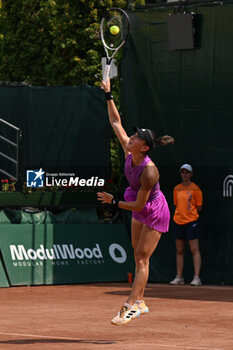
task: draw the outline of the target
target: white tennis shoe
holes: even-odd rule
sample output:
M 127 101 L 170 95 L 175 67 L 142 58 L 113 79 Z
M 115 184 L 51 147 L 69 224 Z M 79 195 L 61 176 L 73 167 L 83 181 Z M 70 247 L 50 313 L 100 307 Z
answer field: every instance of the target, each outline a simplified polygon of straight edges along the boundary
M 181 277 L 177 275 L 175 278 L 176 279 L 174 279 L 169 283 L 172 285 L 184 285 L 185 283 L 183 277 Z
M 202 285 L 200 278 L 196 276 L 195 275 L 193 279 L 190 284 L 190 285 L 194 286 L 198 286 Z
M 139 303 L 137 302 L 138 307 L 140 311 L 140 314 L 148 313 L 149 311 L 149 309 L 147 305 L 146 305 L 144 300 L 141 300 L 143 301 Z
M 115 325 L 121 325 L 125 324 L 129 322 L 134 318 L 135 318 L 140 315 L 140 311 L 136 303 L 132 307 L 128 307 L 130 306 L 124 304 L 121 309 L 116 316 L 112 319 L 111 323 Z

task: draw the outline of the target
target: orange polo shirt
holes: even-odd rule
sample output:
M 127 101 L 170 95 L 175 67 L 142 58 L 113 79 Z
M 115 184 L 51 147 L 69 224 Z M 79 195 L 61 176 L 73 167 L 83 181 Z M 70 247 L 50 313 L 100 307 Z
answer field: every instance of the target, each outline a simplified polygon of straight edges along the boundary
M 193 221 L 198 220 L 199 214 L 197 210 L 197 206 L 202 206 L 203 200 L 202 192 L 198 186 L 195 183 L 191 182 L 191 184 L 185 187 L 182 183 L 175 186 L 173 193 L 174 200 L 174 204 L 176 208 L 173 218 L 176 224 L 183 225 Z

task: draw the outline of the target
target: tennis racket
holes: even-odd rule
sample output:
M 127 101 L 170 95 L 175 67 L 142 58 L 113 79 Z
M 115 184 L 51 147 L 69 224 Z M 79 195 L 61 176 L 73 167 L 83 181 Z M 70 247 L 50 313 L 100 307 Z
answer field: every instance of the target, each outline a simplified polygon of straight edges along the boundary
M 129 33 L 129 18 L 126 12 L 119 8 L 112 8 L 106 13 L 105 17 L 103 17 L 101 21 L 100 32 L 101 39 L 106 53 L 106 64 L 105 69 L 103 75 L 103 81 L 106 82 L 109 76 L 111 64 L 113 58 L 121 47 L 125 44 Z

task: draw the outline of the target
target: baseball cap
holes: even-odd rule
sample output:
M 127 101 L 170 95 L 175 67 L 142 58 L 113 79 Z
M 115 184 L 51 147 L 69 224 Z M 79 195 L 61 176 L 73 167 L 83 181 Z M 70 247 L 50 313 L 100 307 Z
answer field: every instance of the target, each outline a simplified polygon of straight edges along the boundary
M 138 133 L 138 136 L 146 142 L 147 146 L 151 149 L 153 149 L 155 145 L 154 144 L 152 135 L 150 130 L 148 129 L 144 129 L 136 127 L 135 128 L 134 126 L 133 131 Z
M 193 172 L 192 166 L 188 164 L 184 164 L 180 167 L 180 171 L 183 169 L 185 169 L 190 172 Z

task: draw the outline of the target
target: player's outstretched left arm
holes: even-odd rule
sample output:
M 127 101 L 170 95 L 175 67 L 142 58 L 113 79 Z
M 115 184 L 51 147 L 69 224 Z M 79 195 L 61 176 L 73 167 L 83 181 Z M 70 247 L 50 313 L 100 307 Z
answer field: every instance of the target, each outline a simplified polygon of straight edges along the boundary
M 108 112 L 109 118 L 110 123 L 119 141 L 120 142 L 125 154 L 125 157 L 127 157 L 129 152 L 128 153 L 127 147 L 129 140 L 129 138 L 121 123 L 121 118 L 114 102 L 113 99 L 107 101 Z M 107 93 L 111 92 L 110 78 L 106 82 L 102 81 L 101 86 L 102 89 Z

